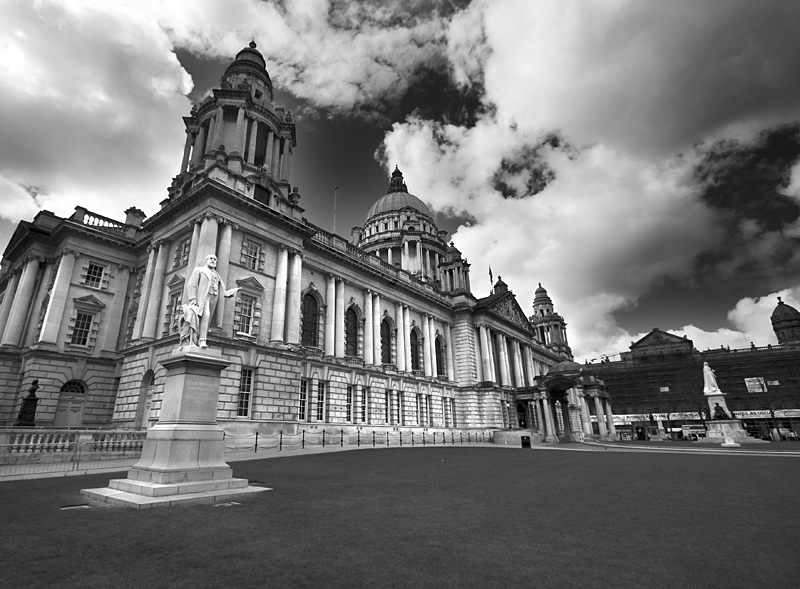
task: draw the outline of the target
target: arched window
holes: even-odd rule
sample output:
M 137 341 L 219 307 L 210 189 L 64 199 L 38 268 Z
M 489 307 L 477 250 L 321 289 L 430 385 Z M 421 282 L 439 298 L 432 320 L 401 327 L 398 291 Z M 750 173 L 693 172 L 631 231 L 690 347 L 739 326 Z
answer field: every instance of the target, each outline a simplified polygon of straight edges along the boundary
M 310 293 L 303 296 L 302 309 L 302 329 L 301 342 L 303 346 L 318 347 L 318 336 L 319 314 L 318 302 L 314 296 Z
M 416 330 L 412 330 L 410 337 L 411 359 L 411 366 L 412 370 L 420 370 L 420 345 L 418 333 Z
M 444 364 L 444 360 L 443 347 L 440 338 L 435 338 L 435 355 L 437 375 L 441 376 L 445 374 Z
M 381 324 L 380 334 L 381 340 L 381 362 L 384 364 L 391 364 L 391 326 L 388 320 L 384 320 Z
M 351 306 L 345 313 L 345 356 L 358 356 L 358 321 L 357 314 Z

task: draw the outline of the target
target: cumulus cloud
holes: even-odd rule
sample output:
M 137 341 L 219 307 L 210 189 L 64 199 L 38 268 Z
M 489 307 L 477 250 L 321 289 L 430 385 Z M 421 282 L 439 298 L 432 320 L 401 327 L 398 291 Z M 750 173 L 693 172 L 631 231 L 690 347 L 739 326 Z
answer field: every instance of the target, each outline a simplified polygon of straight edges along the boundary
M 77 204 L 118 219 L 122 215 L 121 202 L 152 210 L 163 197 L 171 175 L 177 172 L 184 138 L 181 128 L 174 123 L 191 107 L 184 95 L 191 90 L 191 80 L 181 68 L 163 31 L 141 11 L 133 6 L 98 3 L 41 1 L 6 3 L 0 25 L 0 44 L 4 58 L 0 64 L 0 196 L 3 203 L 0 213 L 6 219 L 30 218 L 35 210 L 43 207 L 63 216 L 71 212 Z
M 696 173 L 710 150 L 695 148 L 735 139 L 740 147 L 760 142 L 762 129 L 798 120 L 800 87 L 793 73 L 800 64 L 800 51 L 793 49 L 800 8 L 788 3 L 772 3 L 769 11 L 746 2 L 689 3 L 477 1 L 450 22 L 448 53 L 456 76 L 465 84 L 476 81 L 485 85 L 486 114 L 472 129 L 413 119 L 395 126 L 385 139 L 385 162 L 399 163 L 410 186 L 438 209 L 470 216 L 474 222 L 459 229 L 454 238 L 473 264 L 475 292 L 488 293 L 485 269 L 490 263 L 516 293 L 523 306 L 530 303 L 537 283 L 541 280 L 570 324 L 571 342 L 582 358 L 628 346 L 631 336 L 615 322 L 614 312 L 635 303 L 664 278 L 695 283 L 701 254 L 723 247 L 725 236 L 736 235 L 736 255 L 716 259 L 715 275 L 728 277 L 767 259 L 776 268 L 775 248 L 786 249 L 789 227 L 766 227 L 763 217 L 742 214 L 743 207 L 724 207 L 701 196 L 709 186 Z M 727 334 L 735 343 L 741 339 L 735 325 Z

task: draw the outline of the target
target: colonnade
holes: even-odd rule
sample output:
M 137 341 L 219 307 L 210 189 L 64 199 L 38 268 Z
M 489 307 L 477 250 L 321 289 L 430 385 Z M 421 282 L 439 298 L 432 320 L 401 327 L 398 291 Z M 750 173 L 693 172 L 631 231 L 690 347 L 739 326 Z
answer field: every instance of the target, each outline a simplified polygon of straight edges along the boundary
M 561 399 L 556 399 L 548 394 L 530 401 L 533 405 L 535 420 L 540 432 L 544 434 L 547 440 L 556 439 L 558 435 L 568 435 L 573 434 L 566 395 Z M 595 409 L 600 437 L 616 437 L 616 431 L 613 420 L 613 413 L 609 399 L 595 395 L 591 395 Z M 591 414 L 586 396 L 577 395 L 580 411 L 580 421 L 584 435 L 594 435 L 591 419 Z M 560 410 L 561 416 L 560 424 L 557 415 Z
M 479 356 L 477 363 L 478 373 L 478 381 L 519 388 L 536 386 L 535 380 L 536 372 L 531 347 L 526 344 L 497 331 L 492 330 L 486 323 L 478 325 L 477 339 Z
M 250 166 L 255 166 L 255 154 L 257 145 L 259 124 L 267 127 L 264 161 L 274 179 L 288 181 L 290 174 L 292 147 L 290 138 L 283 137 L 267 126 L 267 124 L 248 114 L 244 106 L 238 107 L 234 147 L 228 146 L 228 152 L 238 152 Z M 187 172 L 190 159 L 193 166 L 202 166 L 205 154 L 217 150 L 224 138 L 224 107 L 219 105 L 213 115 L 207 118 L 208 125 L 201 124 L 198 130 L 186 129 L 187 136 L 185 142 L 181 168 L 181 173 Z

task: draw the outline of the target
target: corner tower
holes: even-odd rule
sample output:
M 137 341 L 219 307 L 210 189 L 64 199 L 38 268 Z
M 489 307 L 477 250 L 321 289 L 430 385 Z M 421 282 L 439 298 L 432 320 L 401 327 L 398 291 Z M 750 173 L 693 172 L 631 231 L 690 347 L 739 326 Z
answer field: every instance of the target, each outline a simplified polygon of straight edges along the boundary
M 219 86 L 184 118 L 187 136 L 180 171 L 169 190 L 171 197 L 178 195 L 187 183 L 187 177 L 219 165 L 240 178 L 242 183 L 255 186 L 253 198 L 268 204 L 270 198 L 278 196 L 286 198 L 290 195 L 290 166 L 293 149 L 297 145 L 295 127 L 292 121 L 291 113 L 273 104 L 273 86 L 262 55 L 257 49 L 254 41 L 238 53 L 221 78 Z
M 540 283 L 535 292 L 533 303 L 533 314 L 528 318 L 535 330 L 537 339 L 544 345 L 565 358 L 572 360 L 572 353 L 567 341 L 566 324 L 564 318 L 555 312 L 553 304 L 546 290 Z
M 778 296 L 778 303 L 771 316 L 771 322 L 779 344 L 800 344 L 800 312 L 791 306 L 784 303 Z

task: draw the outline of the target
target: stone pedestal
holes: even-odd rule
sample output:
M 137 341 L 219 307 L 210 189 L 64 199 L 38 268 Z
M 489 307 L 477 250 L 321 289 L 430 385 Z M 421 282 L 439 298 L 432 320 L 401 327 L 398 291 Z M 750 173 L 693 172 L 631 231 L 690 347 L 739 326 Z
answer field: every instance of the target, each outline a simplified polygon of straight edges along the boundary
M 81 492 L 91 499 L 128 507 L 141 508 L 191 503 L 214 503 L 268 490 L 263 487 L 249 487 L 247 479 L 233 479 L 231 469 L 224 461 L 224 432 L 216 422 L 216 416 L 221 372 L 228 364 L 217 350 L 202 349 L 195 346 L 184 346 L 161 363 L 167 370 L 159 421 L 148 431 L 140 460 L 128 473 L 128 478 L 111 480 L 108 488 L 86 489 Z
M 714 420 L 706 422 L 707 431 L 706 438 L 699 441 L 701 443 L 708 443 L 719 444 L 723 447 L 738 447 L 742 444 L 757 444 L 766 443 L 765 441 L 751 437 L 747 433 L 743 428 L 740 421 L 730 419 L 728 420 Z

